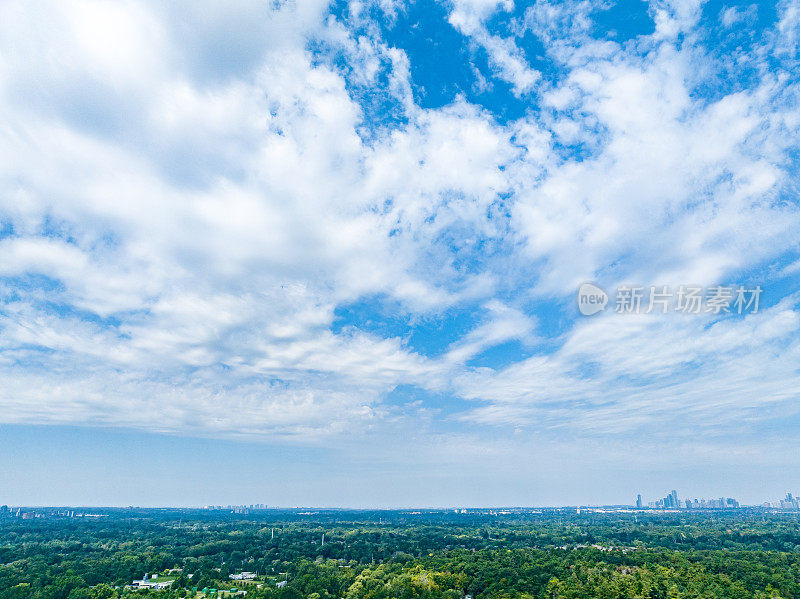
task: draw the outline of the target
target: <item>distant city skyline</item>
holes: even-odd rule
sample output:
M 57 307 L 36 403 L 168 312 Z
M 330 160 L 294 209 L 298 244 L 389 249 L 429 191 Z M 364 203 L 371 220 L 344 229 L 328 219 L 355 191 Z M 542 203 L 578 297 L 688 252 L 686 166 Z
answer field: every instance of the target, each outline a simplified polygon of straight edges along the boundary
M 734 498 L 724 497 L 711 499 L 695 498 L 678 501 L 677 492 L 673 491 L 664 498 L 644 503 L 640 494 L 634 504 L 595 504 L 483 506 L 473 505 L 423 506 L 416 505 L 387 508 L 342 506 L 306 505 L 285 506 L 260 503 L 256 504 L 200 505 L 120 506 L 86 505 L 10 505 L 0 503 L 0 516 L 22 517 L 25 510 L 32 510 L 31 515 L 62 517 L 90 517 L 98 515 L 83 513 L 79 510 L 101 510 L 105 508 L 118 510 L 155 509 L 168 509 L 212 511 L 222 511 L 234 514 L 247 515 L 270 511 L 295 510 L 312 510 L 335 511 L 339 510 L 390 511 L 424 510 L 468 513 L 472 511 L 488 512 L 493 513 L 497 510 L 576 509 L 618 509 L 627 511 L 631 508 L 647 510 L 700 509 L 725 509 L 754 508 L 790 510 L 800 510 L 800 499 L 789 492 L 780 500 L 769 500 L 752 504 L 742 504 Z
M 620 503 L 599 504 L 581 503 L 554 505 L 541 505 L 529 504 L 484 506 L 463 504 L 439 505 L 411 505 L 387 507 L 369 506 L 329 506 L 311 503 L 292 505 L 285 505 L 266 503 L 194 504 L 149 506 L 84 504 L 80 505 L 55 504 L 49 505 L 3 503 L 0 496 L 0 516 L 16 511 L 19 517 L 23 508 L 62 510 L 67 510 L 66 515 L 70 515 L 70 510 L 85 508 L 146 509 L 151 508 L 204 510 L 209 511 L 225 511 L 236 514 L 246 514 L 272 510 L 280 510 L 319 509 L 323 510 L 350 509 L 379 510 L 383 509 L 396 510 L 422 509 L 456 511 L 463 510 L 528 509 L 627 508 L 664 510 L 677 509 L 726 509 L 749 508 L 784 509 L 800 509 L 800 499 L 791 492 L 787 491 L 782 499 L 765 498 L 754 503 L 741 503 L 734 497 L 699 498 L 691 495 L 681 498 L 677 490 L 673 489 L 663 497 L 655 500 L 646 500 L 641 493 L 636 495 L 636 500 L 632 504 Z M 65 515 L 58 511 L 57 515 Z
M 723 497 L 708 499 L 702 498 L 698 499 L 697 497 L 680 499 L 677 490 L 673 490 L 663 498 L 652 501 L 645 502 L 642 498 L 642 494 L 637 494 L 636 505 L 637 509 L 646 507 L 651 508 L 672 509 L 714 509 L 737 508 L 741 506 L 735 498 L 729 497 Z

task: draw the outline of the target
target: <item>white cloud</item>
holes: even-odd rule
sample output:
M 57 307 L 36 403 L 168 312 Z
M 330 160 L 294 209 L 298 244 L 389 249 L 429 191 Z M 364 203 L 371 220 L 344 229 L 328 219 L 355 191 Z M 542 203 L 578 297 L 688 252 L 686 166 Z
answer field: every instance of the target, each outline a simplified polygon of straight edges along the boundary
M 356 134 L 362 114 L 337 73 L 312 63 L 303 37 L 313 31 L 324 34 L 325 22 L 285 8 L 262 23 L 267 31 L 292 23 L 296 35 L 284 34 L 264 46 L 259 65 L 226 78 L 195 73 L 184 63 L 186 48 L 209 41 L 185 35 L 172 18 L 140 3 L 93 11 L 88 5 L 50 17 L 56 30 L 59 18 L 71 20 L 57 38 L 3 59 L 5 113 L 2 176 L 4 190 L 3 215 L 19 234 L 3 240 L 2 273 L 7 276 L 46 275 L 57 285 L 45 293 L 6 286 L 3 293 L 12 308 L 3 314 L 0 338 L 7 366 L 2 401 L 6 421 L 87 422 L 217 434 L 266 434 L 284 429 L 312 436 L 354 426 L 373 417 L 375 402 L 400 382 L 439 386 L 442 368 L 405 348 L 398 339 L 382 339 L 358 332 L 330 333 L 334 306 L 370 294 L 387 294 L 414 310 L 442 309 L 476 285 L 448 265 L 435 275 L 430 260 L 445 251 L 429 244 L 436 236 L 461 222 L 468 228 L 504 184 L 497 166 L 512 153 L 507 136 L 467 105 L 440 113 L 418 112 L 413 125 L 371 148 Z M 74 67 L 60 74 L 62 87 L 76 91 L 84 103 L 60 96 L 47 97 L 45 106 L 20 102 L 38 77 L 45 81 L 53 64 L 39 60 L 42 50 L 57 52 L 62 45 Z M 140 94 L 136 103 L 106 106 L 113 128 L 105 129 L 81 83 L 88 77 Z M 46 6 L 5 5 L 16 27 L 3 30 L 2 44 L 11 44 Z M 111 58 L 92 59 L 114 37 L 115 28 L 125 28 Z M 94 31 L 98 19 L 110 21 L 110 30 L 76 42 L 81 27 Z M 218 26 L 200 12 L 194 15 L 200 29 Z M 159 44 L 147 45 L 144 35 L 158 35 Z M 150 55 L 159 57 L 158 69 L 149 66 Z M 134 19 L 119 12 L 136 9 Z M 148 46 L 141 57 L 135 44 Z M 151 31 L 142 24 L 161 23 Z
M 800 376 L 791 358 L 800 352 L 796 338 L 800 316 L 793 302 L 786 302 L 742 320 L 724 320 L 709 326 L 707 318 L 688 315 L 609 315 L 581 322 L 560 349 L 550 355 L 538 355 L 498 372 L 482 371 L 467 375 L 459 382 L 463 396 L 491 401 L 467 414 L 466 419 L 508 426 L 529 426 L 533 422 L 598 434 L 645 431 L 652 435 L 689 436 L 706 429 L 720 436 L 759 420 L 774 418 L 776 413 L 795 413 Z
M 457 363 L 464 362 L 477 355 L 484 350 L 510 340 L 519 340 L 530 344 L 534 342 L 535 323 L 533 319 L 518 310 L 509 307 L 493 299 L 484 307 L 488 316 L 487 321 L 473 329 L 449 349 L 446 357 L 448 361 Z
M 0 9 L 0 229 L 11 228 L 0 241 L 0 370 L 0 419 L 6 422 L 89 423 L 205 435 L 271 437 L 313 440 L 354 434 L 395 418 L 417 418 L 382 402 L 400 384 L 470 399 L 464 421 L 607 431 L 652 427 L 656 420 L 751 417 L 755 409 L 788 409 L 795 375 L 797 313 L 790 301 L 745 320 L 706 327 L 704 319 L 602 319 L 562 326 L 546 351 L 497 371 L 464 366 L 483 351 L 513 339 L 530 346 L 542 340 L 530 303 L 560 303 L 586 279 L 647 284 L 714 283 L 775 259 L 795 242 L 799 212 L 786 198 L 797 135 L 796 87 L 786 70 L 761 69 L 759 82 L 737 91 L 697 96 L 698 75 L 717 67 L 697 40 L 674 43 L 675 35 L 696 29 L 699 3 L 656 4 L 657 35 L 626 46 L 588 38 L 591 6 L 536 4 L 517 25 L 539 35 L 561 75 L 547 84 L 525 60 L 516 36 L 489 33 L 485 19 L 512 4 L 456 2 L 449 22 L 487 51 L 495 74 L 541 109 L 506 125 L 462 97 L 438 110 L 414 105 L 409 57 L 374 33 L 357 35 L 328 15 L 323 2 L 300 2 L 269 10 L 260 3 L 196 3 L 186 10 L 141 2 L 55 4 L 6 2 Z M 336 324 L 337 308 L 375 298 L 393 306 L 409 327 L 445 313 L 482 306 L 484 319 L 460 332 L 437 357 L 413 350 L 403 336 Z M 365 134 L 365 109 L 353 86 L 368 88 L 399 107 L 398 121 Z M 787 5 L 770 50 L 784 51 L 793 43 L 792 8 Z M 307 45 L 312 37 L 346 56 L 347 70 L 313 55 Z M 746 353 L 732 341 L 748 339 Z
M 484 0 L 461 0 L 455 2 L 449 17 L 450 24 L 487 52 L 490 64 L 499 78 L 511 84 L 514 95 L 521 96 L 532 92 L 541 74 L 527 63 L 523 53 L 511 37 L 505 38 L 490 34 L 485 25 L 485 20 L 498 10 L 508 12 L 513 9 L 514 3 L 510 1 Z
M 757 18 L 758 6 L 759 5 L 753 4 L 745 8 L 741 8 L 733 6 L 723 9 L 720 14 L 720 20 L 725 27 L 729 28 L 734 25 L 741 22 L 751 22 Z

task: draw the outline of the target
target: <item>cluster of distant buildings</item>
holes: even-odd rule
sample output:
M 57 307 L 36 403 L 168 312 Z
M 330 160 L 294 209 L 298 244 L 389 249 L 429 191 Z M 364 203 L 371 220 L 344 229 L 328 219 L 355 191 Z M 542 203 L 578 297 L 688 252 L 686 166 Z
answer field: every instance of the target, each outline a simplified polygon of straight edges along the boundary
M 101 514 L 77 512 L 75 510 L 52 508 L 41 508 L 37 509 L 22 507 L 11 507 L 4 505 L 0 507 L 0 518 L 16 518 L 25 520 L 47 518 L 95 518 L 106 517 L 106 514 Z
M 780 500 L 776 502 L 764 502 L 761 507 L 769 508 L 790 509 L 800 509 L 800 499 L 792 495 L 792 493 L 787 493 L 785 498 Z
M 216 506 L 214 505 L 209 505 L 203 506 L 203 509 L 208 510 L 224 510 L 232 512 L 230 513 L 243 514 L 248 514 L 252 510 L 267 510 L 267 504 L 251 504 L 249 505 L 229 505 L 225 506 L 221 505 Z
M 233 580 L 246 581 L 251 581 L 257 579 L 257 573 L 245 571 L 235 574 L 229 574 L 229 578 Z M 285 580 L 276 582 L 276 586 L 279 588 L 283 588 L 287 584 L 288 580 Z M 261 588 L 262 584 L 258 584 L 258 588 Z
M 637 495 L 636 507 L 641 509 L 646 507 L 657 509 L 724 509 L 739 508 L 740 504 L 736 499 L 721 497 L 717 499 L 679 499 L 676 490 L 673 490 L 663 498 L 649 502 L 645 507 L 641 494 Z
M 162 580 L 158 580 L 158 575 L 154 574 L 151 578 L 146 572 L 142 580 L 134 580 L 129 587 L 135 589 L 149 589 L 160 590 L 165 589 L 172 585 L 175 579 Z
M 663 498 L 645 504 L 641 494 L 637 494 L 636 507 L 640 509 L 648 508 L 661 509 L 729 509 L 742 507 L 739 502 L 735 498 L 701 499 L 679 499 L 676 490 L 673 490 Z M 787 493 L 785 498 L 777 502 L 765 502 L 755 507 L 782 509 L 800 509 L 800 498 L 792 496 L 792 493 Z

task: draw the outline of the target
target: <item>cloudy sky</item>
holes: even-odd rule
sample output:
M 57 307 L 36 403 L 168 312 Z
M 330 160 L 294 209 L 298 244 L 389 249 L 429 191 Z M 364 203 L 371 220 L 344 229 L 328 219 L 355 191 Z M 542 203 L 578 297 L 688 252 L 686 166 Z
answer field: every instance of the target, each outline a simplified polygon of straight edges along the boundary
M 630 503 L 638 491 L 653 500 L 675 487 L 681 496 L 735 496 L 754 503 L 800 490 L 800 204 L 800 3 L 666 1 L 358 0 L 191 1 L 7 0 L 0 4 L 0 494 L 0 503 L 125 505 L 247 503 L 369 506 Z M 757 310 L 617 312 L 615 290 L 626 285 L 645 289 L 684 286 L 762 289 Z M 607 309 L 588 318 L 578 312 L 577 289 L 588 280 L 609 292 Z

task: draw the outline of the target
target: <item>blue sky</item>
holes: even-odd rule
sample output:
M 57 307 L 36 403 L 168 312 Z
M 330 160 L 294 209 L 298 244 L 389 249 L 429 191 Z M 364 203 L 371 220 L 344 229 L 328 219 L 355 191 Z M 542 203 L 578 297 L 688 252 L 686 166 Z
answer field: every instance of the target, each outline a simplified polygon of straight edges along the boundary
M 373 1 L 193 2 L 8 1 L 0 7 L 0 502 L 14 504 L 194 505 L 228 503 L 352 506 L 539 505 L 631 502 L 637 491 L 652 499 L 675 487 L 682 496 L 736 496 L 751 503 L 798 491 L 800 272 L 798 185 L 800 3 L 654 2 Z M 613 290 L 623 285 L 762 288 L 758 312 L 618 314 Z M 577 289 L 590 280 L 612 295 L 609 309 L 588 318 L 577 311 Z

